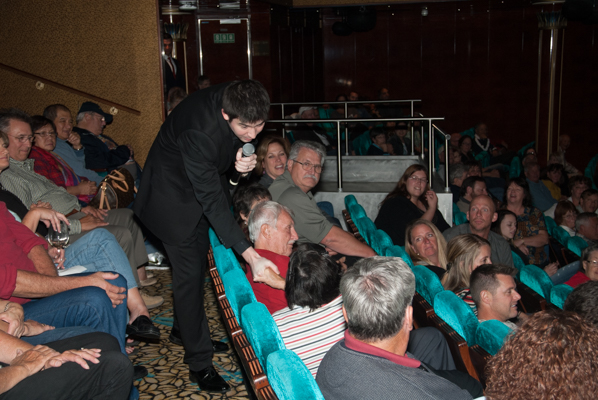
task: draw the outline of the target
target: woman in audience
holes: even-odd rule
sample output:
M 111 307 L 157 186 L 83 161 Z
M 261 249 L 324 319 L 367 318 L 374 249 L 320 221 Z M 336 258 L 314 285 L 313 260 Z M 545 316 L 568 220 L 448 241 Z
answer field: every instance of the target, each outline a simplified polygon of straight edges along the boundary
M 472 140 L 471 136 L 463 135 L 459 140 L 458 144 L 461 155 L 461 158 L 463 162 L 468 161 L 475 161 L 475 157 L 471 149 L 472 149 Z
M 505 196 L 503 204 L 512 212 L 516 215 L 517 229 L 513 238 L 518 243 L 523 243 L 529 251 L 529 263 L 537 266 L 543 268 L 549 265 L 549 259 L 544 247 L 549 243 L 549 237 L 544 219 L 544 216 L 540 210 L 532 206 L 532 198 L 526 178 L 518 177 L 509 180 L 506 187 Z M 550 269 L 545 270 L 549 275 L 553 275 L 556 271 L 558 267 L 552 264 Z
M 542 182 L 550 191 L 553 198 L 558 201 L 565 200 L 567 196 L 563 196 L 561 188 L 563 184 L 563 179 L 564 169 L 562 164 L 549 164 L 542 178 Z
M 251 211 L 257 204 L 263 201 L 269 201 L 273 199 L 267 188 L 262 185 L 257 183 L 247 185 L 239 186 L 233 196 L 233 210 L 235 218 L 241 228 L 249 241 L 249 234 L 247 224 L 248 218 Z
M 37 115 L 32 117 L 32 129 L 34 140 L 29 157 L 35 160 L 34 167 L 34 171 L 52 181 L 57 185 L 65 188 L 69 193 L 78 197 L 80 203 L 84 206 L 93 198 L 98 189 L 95 182 L 83 177 L 78 176 L 73 170 L 61 157 L 54 153 L 56 145 L 56 130 L 53 122 L 42 116 Z
M 575 288 L 581 284 L 590 281 L 598 281 L 598 245 L 592 245 L 582 250 L 581 261 L 581 267 L 579 271 L 568 280 L 565 284 Z
M 471 296 L 470 289 L 470 278 L 471 272 L 479 266 L 485 264 L 492 264 L 490 243 L 485 239 L 474 234 L 458 235 L 450 240 L 447 246 L 447 271 L 442 280 L 443 287 L 447 290 L 453 291 L 458 297 L 462 299 L 469 305 L 473 312 L 477 315 L 477 308 Z
M 536 313 L 504 344 L 500 350 L 487 364 L 487 385 L 485 393 L 487 400 L 534 399 L 571 399 L 588 400 L 595 399 L 598 392 L 598 380 L 594 379 L 595 372 L 598 368 L 598 329 L 576 314 L 552 311 Z
M 375 222 L 376 227 L 386 232 L 391 238 L 395 244 L 402 245 L 405 241 L 405 231 L 409 223 L 420 218 L 430 221 L 442 232 L 450 227 L 449 226 L 438 209 L 438 199 L 435 193 L 428 187 L 428 176 L 425 167 L 417 163 L 407 168 L 394 190 L 388 194 L 380 205 L 380 210 Z
M 438 276 L 439 279 L 442 279 L 446 271 L 447 260 L 446 251 L 446 241 L 434 224 L 424 219 L 419 219 L 411 223 L 407 228 L 405 240 L 405 249 L 407 253 L 411 258 L 414 264 L 424 265 Z
M 287 160 L 290 150 L 288 142 L 283 138 L 276 136 L 270 136 L 263 139 L 258 146 L 256 153 L 257 155 L 257 163 L 255 169 L 255 173 L 257 177 L 261 177 L 258 183 L 268 188 L 275 179 L 284 173 Z
M 556 224 L 564 229 L 571 236 L 576 236 L 575 224 L 578 213 L 577 209 L 573 203 L 567 200 L 558 202 L 555 209 L 555 220 Z

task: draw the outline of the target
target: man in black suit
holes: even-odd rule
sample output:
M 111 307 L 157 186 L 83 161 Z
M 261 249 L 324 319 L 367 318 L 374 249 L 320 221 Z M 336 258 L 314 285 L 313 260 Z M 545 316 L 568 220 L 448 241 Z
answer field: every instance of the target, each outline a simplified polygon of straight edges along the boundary
M 180 67 L 177 60 L 171 56 L 174 44 L 171 35 L 165 33 L 163 39 L 163 48 L 164 52 L 163 61 L 163 79 L 165 98 L 166 99 L 170 89 L 174 87 L 179 87 L 186 90 L 186 84 L 183 70 Z
M 269 267 L 279 272 L 274 264 L 256 254 L 229 209 L 230 199 L 226 174 L 233 162 L 236 172 L 247 174 L 256 166 L 256 156 L 242 157 L 241 146 L 254 140 L 264 127 L 270 106 L 268 94 L 258 81 L 246 80 L 212 86 L 192 94 L 182 101 L 165 120 L 149 152 L 135 205 L 135 212 L 148 229 L 162 241 L 172 265 L 175 318 L 178 322 L 182 342 L 185 348 L 184 362 L 189 364 L 191 382 L 197 382 L 202 390 L 226 391 L 230 388 L 212 367 L 213 346 L 203 305 L 203 288 L 209 244 L 208 229 L 210 224 L 226 247 L 231 247 L 251 265 L 254 281 L 263 281 L 265 268 Z

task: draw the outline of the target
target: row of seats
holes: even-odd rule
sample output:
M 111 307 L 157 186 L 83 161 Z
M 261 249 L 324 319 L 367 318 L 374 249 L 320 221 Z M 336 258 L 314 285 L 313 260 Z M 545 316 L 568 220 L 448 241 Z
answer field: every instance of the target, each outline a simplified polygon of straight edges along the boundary
M 312 375 L 301 359 L 294 352 L 287 350 L 276 324 L 271 315 L 264 304 L 258 302 L 242 268 L 231 249 L 226 249 L 210 228 L 210 236 L 211 248 L 213 256 L 215 275 L 222 277 L 222 293 L 218 293 L 219 285 L 218 280 L 214 280 L 216 290 L 219 300 L 224 299 L 228 302 L 232 315 L 227 315 L 226 302 L 223 308 L 223 314 L 225 322 L 232 319 L 230 333 L 233 338 L 239 336 L 246 338 L 247 344 L 240 340 L 241 345 L 236 348 L 243 365 L 247 364 L 246 371 L 252 381 L 252 385 L 257 381 L 264 381 L 263 372 L 267 378 L 267 382 L 274 393 L 254 387 L 255 391 L 259 398 L 298 399 L 324 399 Z M 253 356 L 258 363 L 251 363 Z

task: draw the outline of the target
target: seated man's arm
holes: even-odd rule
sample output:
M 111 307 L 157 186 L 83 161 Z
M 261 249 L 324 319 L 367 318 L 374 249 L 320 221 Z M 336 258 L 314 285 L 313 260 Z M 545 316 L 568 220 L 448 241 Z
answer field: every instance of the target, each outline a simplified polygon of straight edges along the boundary
M 349 233 L 335 226 L 333 226 L 320 243 L 325 246 L 341 254 L 362 257 L 369 257 L 377 255 L 369 246 L 361 242 Z
M 57 270 L 53 262 L 49 256 L 48 253 L 44 247 L 40 245 L 33 247 L 27 256 L 33 263 L 38 273 L 43 275 L 52 276 L 57 276 Z

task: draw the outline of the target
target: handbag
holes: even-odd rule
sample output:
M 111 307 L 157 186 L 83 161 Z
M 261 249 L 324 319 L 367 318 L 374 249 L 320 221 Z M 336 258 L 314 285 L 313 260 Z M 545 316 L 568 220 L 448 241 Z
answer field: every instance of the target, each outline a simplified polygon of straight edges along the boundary
M 102 181 L 99 186 L 96 196 L 89 202 L 89 206 L 99 209 L 106 209 L 108 210 L 120 208 L 125 208 L 133 202 L 137 190 L 134 184 L 134 179 L 131 173 L 124 168 L 120 168 L 109 173 Z

